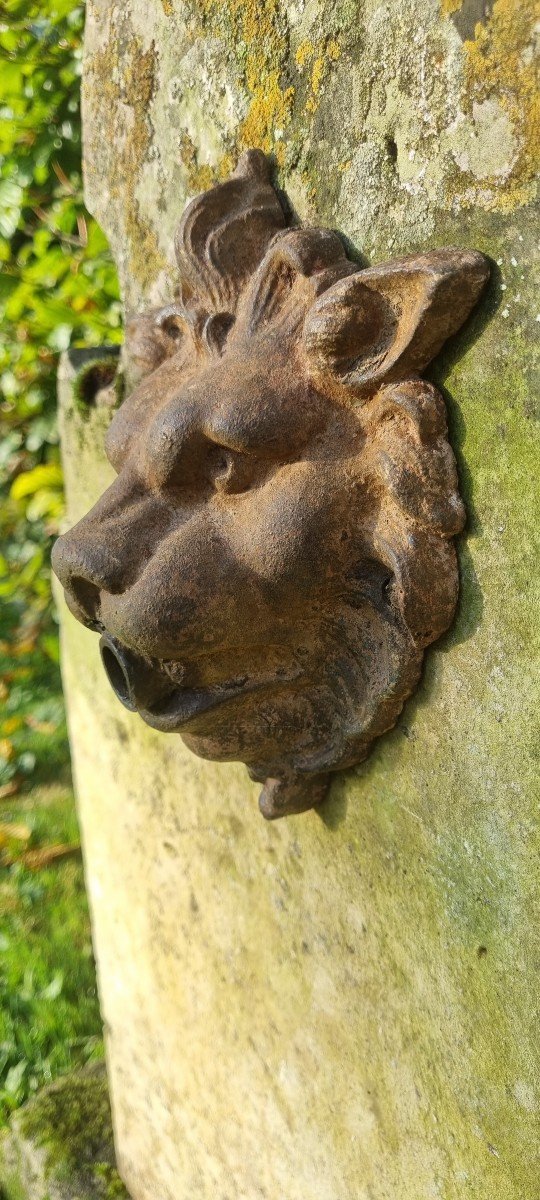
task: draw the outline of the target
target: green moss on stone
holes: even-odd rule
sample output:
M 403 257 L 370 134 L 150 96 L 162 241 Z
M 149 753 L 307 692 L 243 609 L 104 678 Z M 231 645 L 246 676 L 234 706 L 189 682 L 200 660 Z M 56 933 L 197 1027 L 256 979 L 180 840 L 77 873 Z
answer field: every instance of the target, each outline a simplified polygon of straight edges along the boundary
M 83 366 L 76 375 L 73 386 L 73 393 L 74 403 L 78 411 L 84 418 L 88 417 L 90 409 L 95 405 L 97 396 L 100 391 L 114 382 L 114 396 L 116 403 L 120 403 L 123 396 L 122 382 L 116 382 L 117 361 L 115 357 L 109 356 L 93 358 Z
M 28 1200 L 25 1188 L 20 1179 L 10 1170 L 8 1175 L 0 1181 L 0 1200 Z M 1 1158 L 1 1146 L 0 1149 L 0 1172 L 2 1167 Z
M 101 1200 L 128 1198 L 128 1194 L 116 1171 L 110 1106 L 106 1076 L 103 1064 L 94 1064 L 79 1073 L 64 1077 L 37 1095 L 20 1114 L 18 1125 L 22 1138 L 45 1150 L 45 1176 L 51 1184 L 66 1182 L 80 1189 L 92 1189 L 90 1194 Z

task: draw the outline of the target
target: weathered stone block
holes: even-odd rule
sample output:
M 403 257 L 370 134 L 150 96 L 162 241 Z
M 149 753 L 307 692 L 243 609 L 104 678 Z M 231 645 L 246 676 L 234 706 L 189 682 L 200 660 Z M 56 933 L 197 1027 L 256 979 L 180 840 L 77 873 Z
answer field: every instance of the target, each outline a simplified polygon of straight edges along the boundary
M 477 320 L 438 363 L 432 377 L 445 391 L 470 524 L 460 546 L 461 603 L 454 629 L 429 652 L 422 687 L 365 765 L 338 778 L 321 810 L 266 827 L 242 767 L 196 761 L 175 737 L 156 735 L 119 707 L 100 671 L 96 639 L 63 614 L 64 670 L 105 1022 L 120 1167 L 135 1200 L 494 1200 L 537 1200 L 539 1175 L 540 1064 L 538 1030 L 538 696 L 537 692 L 539 512 L 533 256 L 531 93 L 532 31 L 530 3 L 496 0 L 488 11 L 458 1 L 302 5 L 128 0 L 121 4 L 89 0 L 86 71 L 86 164 L 89 203 L 111 237 L 128 304 L 167 298 L 175 282 L 171 236 L 187 197 L 228 171 L 238 149 L 249 143 L 276 153 L 279 178 L 301 218 L 341 229 L 373 260 L 450 242 L 483 250 L 494 260 L 493 287 Z M 112 477 L 101 449 L 108 408 L 75 408 L 64 385 L 63 434 L 70 521 L 85 512 Z

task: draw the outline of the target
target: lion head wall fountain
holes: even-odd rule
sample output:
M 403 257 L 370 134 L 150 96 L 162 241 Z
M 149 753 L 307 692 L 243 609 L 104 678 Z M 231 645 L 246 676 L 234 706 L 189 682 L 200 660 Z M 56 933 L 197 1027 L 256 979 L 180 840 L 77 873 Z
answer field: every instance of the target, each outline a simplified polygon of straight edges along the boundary
M 99 634 L 103 665 L 119 699 L 157 730 L 180 733 L 189 747 L 202 758 L 245 761 L 252 778 L 262 783 L 260 809 L 267 819 L 304 811 L 323 800 L 331 773 L 364 760 L 375 738 L 392 727 L 419 678 L 424 649 L 450 626 L 459 582 L 453 538 L 464 524 L 442 395 L 419 375 L 467 318 L 489 276 L 483 255 L 453 248 L 418 254 L 365 270 L 349 259 L 334 231 L 289 226 L 262 152 L 246 152 L 233 176 L 188 205 L 175 242 L 180 277 L 177 300 L 130 323 L 131 360 L 140 375 L 137 387 L 116 413 L 107 435 L 107 453 L 119 476 L 91 512 L 55 545 L 53 563 L 74 616 Z

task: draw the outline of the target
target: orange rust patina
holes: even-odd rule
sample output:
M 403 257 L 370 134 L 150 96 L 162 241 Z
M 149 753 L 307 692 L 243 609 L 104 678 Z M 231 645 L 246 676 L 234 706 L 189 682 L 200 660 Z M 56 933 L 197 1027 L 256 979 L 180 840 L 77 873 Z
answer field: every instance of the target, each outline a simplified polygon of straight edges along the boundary
M 75 617 L 100 633 L 103 664 L 119 699 L 157 730 L 180 732 L 191 749 L 205 758 L 245 761 L 252 777 L 264 784 L 259 805 L 267 819 L 305 810 L 324 799 L 330 772 L 362 761 L 376 738 L 392 726 L 419 676 L 424 648 L 450 626 L 459 587 L 453 538 L 465 520 L 441 395 L 419 375 L 473 309 L 488 275 L 483 255 L 451 248 L 413 256 L 366 270 L 349 260 L 338 235 L 325 229 L 289 228 L 262 152 L 248 151 L 229 180 L 196 199 L 186 210 L 177 234 L 178 298 L 166 307 L 135 318 L 128 327 L 128 346 L 140 380 L 111 423 L 106 449 L 119 477 L 87 516 L 55 544 L 54 566 Z

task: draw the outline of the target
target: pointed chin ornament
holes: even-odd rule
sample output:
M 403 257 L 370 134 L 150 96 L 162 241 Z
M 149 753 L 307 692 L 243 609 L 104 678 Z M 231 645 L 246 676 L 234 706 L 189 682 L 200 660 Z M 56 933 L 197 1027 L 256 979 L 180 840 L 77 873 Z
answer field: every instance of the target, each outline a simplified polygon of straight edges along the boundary
M 102 663 L 119 700 L 157 730 L 180 733 L 193 752 L 208 759 L 245 761 L 252 778 L 262 783 L 260 810 L 269 819 L 310 809 L 324 799 L 331 772 L 363 761 L 375 739 L 392 727 L 419 678 L 424 650 L 449 627 L 459 590 L 453 537 L 463 527 L 464 517 L 442 396 L 420 375 L 474 308 L 489 274 L 485 257 L 469 250 L 439 249 L 363 270 L 349 260 L 337 234 L 320 228 L 289 228 L 262 152 L 244 153 L 232 178 L 194 200 L 184 212 L 175 242 L 179 273 L 177 299 L 128 323 L 128 353 L 138 384 L 117 412 L 107 434 L 107 453 L 118 477 L 89 514 L 55 544 L 53 563 L 74 616 L 101 635 Z

